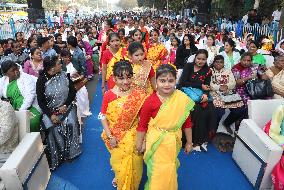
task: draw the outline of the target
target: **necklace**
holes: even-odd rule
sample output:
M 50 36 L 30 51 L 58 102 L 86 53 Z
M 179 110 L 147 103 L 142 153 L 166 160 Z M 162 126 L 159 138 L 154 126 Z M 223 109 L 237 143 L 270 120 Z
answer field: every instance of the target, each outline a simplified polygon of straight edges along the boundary
M 161 96 L 157 91 L 156 93 L 158 97 L 162 103 L 166 101 L 169 97 L 165 97 Z
M 113 89 L 116 95 L 117 95 L 117 99 L 118 97 L 122 97 L 128 95 L 130 91 L 130 89 L 125 91 L 124 91 L 117 87 L 116 87 Z

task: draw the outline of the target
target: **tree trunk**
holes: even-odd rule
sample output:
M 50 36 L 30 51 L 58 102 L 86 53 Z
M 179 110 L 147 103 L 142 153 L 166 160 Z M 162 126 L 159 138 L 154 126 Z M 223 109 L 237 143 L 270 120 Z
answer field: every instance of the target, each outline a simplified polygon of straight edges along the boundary
M 255 0 L 254 7 L 254 9 L 258 9 L 260 4 L 260 0 Z

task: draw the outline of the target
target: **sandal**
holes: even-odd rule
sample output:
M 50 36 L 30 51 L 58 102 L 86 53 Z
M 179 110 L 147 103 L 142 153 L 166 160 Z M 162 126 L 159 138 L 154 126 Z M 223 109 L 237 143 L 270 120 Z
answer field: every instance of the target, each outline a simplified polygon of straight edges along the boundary
M 112 183 L 113 187 L 116 188 L 117 187 L 117 183 L 115 178 L 113 178 Z

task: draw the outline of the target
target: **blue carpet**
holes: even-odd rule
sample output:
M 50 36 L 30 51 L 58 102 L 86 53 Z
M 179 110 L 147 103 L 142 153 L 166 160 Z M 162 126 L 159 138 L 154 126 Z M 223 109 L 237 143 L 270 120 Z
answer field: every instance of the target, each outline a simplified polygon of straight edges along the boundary
M 91 110 L 94 116 L 87 118 L 83 136 L 83 154 L 71 163 L 66 163 L 53 172 L 47 190 L 76 190 L 77 188 L 81 190 L 113 190 L 111 183 L 114 176 L 109 163 L 109 155 L 100 136 L 102 129 L 100 122 L 97 118 L 97 116 L 100 111 L 101 102 L 102 98 L 100 82 L 99 81 Z M 209 144 L 207 153 L 194 152 L 188 156 L 183 152 L 180 153 L 179 157 L 181 165 L 178 171 L 179 177 L 179 190 L 232 190 L 252 190 L 252 187 L 233 160 L 232 159 L 231 153 L 221 153 L 217 151 L 213 145 Z M 141 184 L 141 188 L 142 190 L 145 183 L 146 177 L 144 174 Z

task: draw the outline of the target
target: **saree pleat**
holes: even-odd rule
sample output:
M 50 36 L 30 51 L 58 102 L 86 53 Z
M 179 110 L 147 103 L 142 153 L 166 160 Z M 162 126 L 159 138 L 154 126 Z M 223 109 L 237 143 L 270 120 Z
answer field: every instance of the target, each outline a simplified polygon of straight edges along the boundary
M 165 189 L 174 190 L 178 189 L 177 176 L 177 169 L 179 166 L 179 162 L 177 157 L 181 147 L 181 139 L 182 135 L 181 128 L 183 124 L 189 115 L 194 105 L 194 102 L 188 98 L 185 94 L 178 90 L 176 90 L 172 96 L 164 103 L 162 105 L 156 117 L 150 121 L 148 128 L 146 139 L 146 150 L 144 155 L 144 159 L 147 166 L 147 172 L 148 180 L 145 186 L 145 190 L 163 190 Z
M 137 116 L 140 109 L 147 95 L 144 90 L 135 89 L 127 96 L 121 97 L 109 103 L 106 115 L 110 130 L 113 136 L 117 139 L 118 143 L 118 147 L 111 149 L 110 146 L 109 141 L 104 131 L 102 134 L 102 137 L 111 155 L 110 162 L 112 168 L 114 172 L 118 190 L 138 190 L 142 175 L 143 169 L 143 159 L 142 155 L 137 155 L 135 145 L 136 139 L 136 128 L 138 124 Z
M 81 146 L 79 142 L 79 137 L 80 133 L 79 128 L 79 124 L 77 116 L 77 108 L 74 102 L 68 108 L 67 115 L 60 114 L 56 116 L 63 122 L 59 124 L 53 124 L 50 118 L 45 114 L 43 114 L 42 123 L 42 128 L 44 132 L 45 138 L 45 142 L 47 145 L 46 152 L 49 165 L 52 170 L 56 169 L 60 164 L 67 160 L 71 160 L 80 155 L 82 151 Z M 69 81 L 65 73 L 61 73 L 51 78 L 51 79 L 46 82 L 45 87 L 45 93 L 48 105 L 48 107 L 52 110 L 56 109 L 64 104 L 68 96 L 69 90 Z

